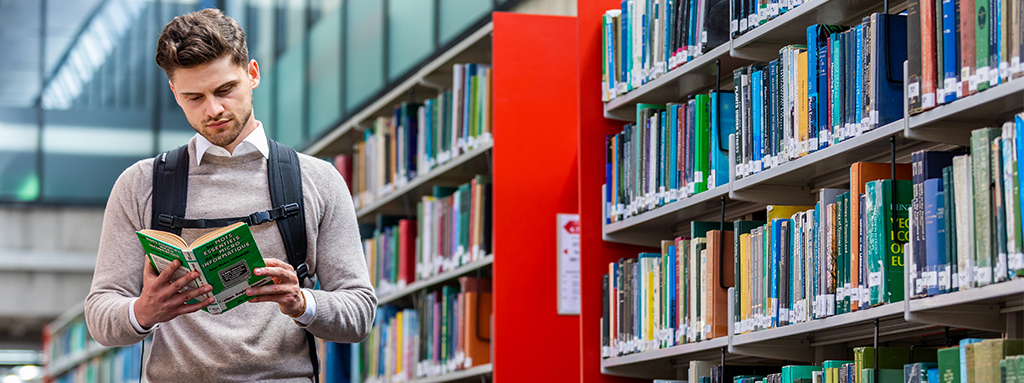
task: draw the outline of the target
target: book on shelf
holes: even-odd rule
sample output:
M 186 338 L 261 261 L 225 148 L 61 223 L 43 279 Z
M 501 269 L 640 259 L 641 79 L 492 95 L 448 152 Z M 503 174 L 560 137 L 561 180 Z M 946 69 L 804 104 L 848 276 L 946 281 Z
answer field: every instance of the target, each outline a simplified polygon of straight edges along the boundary
M 734 99 L 732 94 L 724 92 L 720 93 L 694 95 L 687 103 L 661 105 L 637 104 L 637 122 L 626 125 L 621 133 L 607 137 L 605 194 L 606 198 L 606 223 L 616 222 L 706 191 L 711 188 L 726 185 L 728 180 L 728 125 L 734 113 Z
M 779 58 L 763 66 L 755 65 L 734 70 L 734 83 L 736 90 L 735 143 L 736 179 L 749 176 L 836 144 L 902 118 L 902 74 L 906 40 L 906 16 L 874 14 L 864 18 L 861 23 L 850 27 L 827 25 L 812 25 L 806 29 L 807 44 L 786 46 L 780 49 Z
M 212 290 L 187 302 L 196 303 L 214 297 L 214 302 L 202 310 L 214 314 L 220 314 L 250 300 L 250 296 L 244 293 L 249 288 L 274 284 L 272 277 L 255 275 L 255 269 L 266 266 L 248 225 L 241 221 L 231 225 L 211 231 L 189 244 L 180 237 L 172 233 L 151 229 L 137 230 L 137 235 L 149 261 L 158 275 L 176 260 L 180 262 L 179 268 L 175 270 L 172 279 L 182 278 L 192 271 L 197 271 L 200 276 L 184 287 L 189 290 L 211 285 Z
M 353 376 L 353 381 L 409 381 L 413 379 L 446 374 L 490 363 L 490 347 L 492 302 L 491 283 L 490 278 L 460 277 L 457 285 L 444 285 L 426 292 L 409 308 L 386 305 L 378 308 L 373 329 L 368 338 L 358 345 L 352 353 Z
M 45 380 L 55 382 L 105 381 L 112 382 L 137 382 L 140 378 L 143 342 L 123 347 L 102 347 L 89 334 L 84 316 L 80 314 L 73 319 L 57 328 L 53 328 L 54 323 L 43 327 L 43 353 L 45 357 Z
M 395 107 L 391 117 L 378 117 L 353 147 L 351 156 L 343 155 L 335 158 L 335 164 L 344 175 L 347 167 L 351 167 L 351 175 L 346 180 L 350 183 L 356 209 L 365 208 L 431 170 L 492 140 L 492 113 L 491 86 L 493 71 L 488 64 L 454 64 L 453 69 L 453 89 L 441 90 L 437 96 L 420 102 L 403 102 Z M 351 165 L 344 164 L 344 160 L 351 161 Z
M 1024 24 L 1019 3 L 1000 0 L 944 0 L 940 2 L 922 0 L 910 2 L 908 8 L 909 26 L 911 30 L 920 32 L 909 35 L 909 73 L 908 96 L 911 106 L 909 112 L 913 115 L 932 108 L 976 93 L 1020 77 L 1024 74 L 1024 68 L 1020 64 L 1020 57 L 1024 40 Z
M 623 0 L 620 8 L 606 11 L 602 18 L 602 101 L 607 102 L 625 94 L 716 48 L 729 41 L 730 17 L 730 0 L 685 1 L 681 0 Z

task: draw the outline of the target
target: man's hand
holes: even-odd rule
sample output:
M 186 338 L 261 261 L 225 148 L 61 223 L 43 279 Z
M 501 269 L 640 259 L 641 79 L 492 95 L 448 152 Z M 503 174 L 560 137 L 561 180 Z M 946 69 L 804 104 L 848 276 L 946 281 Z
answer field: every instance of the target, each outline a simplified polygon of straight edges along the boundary
M 178 259 L 174 261 L 158 275 L 147 260 L 144 264 L 144 276 L 142 293 L 134 306 L 137 321 L 142 328 L 150 328 L 156 324 L 169 321 L 180 315 L 191 313 L 199 310 L 215 302 L 212 297 L 200 302 L 192 304 L 186 304 L 186 302 L 211 291 L 212 287 L 208 285 L 195 289 L 179 292 L 184 287 L 200 276 L 197 271 L 192 271 L 184 277 L 171 281 L 175 271 L 182 265 Z
M 281 312 L 294 318 L 302 315 L 305 309 L 305 304 L 298 278 L 294 269 L 291 265 L 278 259 L 266 258 L 265 262 L 268 267 L 255 269 L 255 275 L 271 276 L 275 284 L 266 286 L 246 289 L 246 294 L 253 297 L 250 302 L 277 302 Z

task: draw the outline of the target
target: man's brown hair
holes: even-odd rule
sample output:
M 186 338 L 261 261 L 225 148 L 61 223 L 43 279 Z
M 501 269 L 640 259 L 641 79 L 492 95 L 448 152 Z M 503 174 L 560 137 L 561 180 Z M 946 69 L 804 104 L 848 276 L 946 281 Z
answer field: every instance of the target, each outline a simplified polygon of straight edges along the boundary
M 234 64 L 243 67 L 247 66 L 249 59 L 244 33 L 236 21 L 217 9 L 205 9 L 176 17 L 165 26 L 158 40 L 155 61 L 165 72 L 168 78 L 172 78 L 173 71 L 178 68 L 190 68 L 211 62 L 226 54 L 230 55 Z

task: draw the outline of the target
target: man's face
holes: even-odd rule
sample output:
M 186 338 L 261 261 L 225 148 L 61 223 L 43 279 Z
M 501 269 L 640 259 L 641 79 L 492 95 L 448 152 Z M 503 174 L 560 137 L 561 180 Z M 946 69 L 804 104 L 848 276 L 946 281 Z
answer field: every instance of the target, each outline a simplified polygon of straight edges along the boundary
M 259 84 L 259 72 L 257 63 L 253 60 L 245 67 L 240 67 L 234 64 L 228 54 L 215 60 L 192 68 L 179 68 L 175 70 L 169 83 L 177 102 L 184 112 L 188 121 L 195 131 L 215 145 L 220 146 L 232 151 L 242 139 L 255 129 L 255 121 L 252 116 L 252 92 Z

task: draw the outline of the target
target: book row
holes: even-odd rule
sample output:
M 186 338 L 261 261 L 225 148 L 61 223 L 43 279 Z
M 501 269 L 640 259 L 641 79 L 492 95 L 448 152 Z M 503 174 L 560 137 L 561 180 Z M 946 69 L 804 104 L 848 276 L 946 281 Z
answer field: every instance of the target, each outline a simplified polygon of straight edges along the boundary
M 728 145 L 735 105 L 732 93 L 713 92 L 709 94 L 699 94 L 684 103 L 662 105 L 638 104 L 636 122 L 626 125 L 622 133 L 606 136 L 606 180 L 605 185 L 606 223 L 615 222 L 728 183 L 729 179 L 728 156 Z
M 428 99 L 422 103 L 403 103 L 395 108 L 392 117 L 379 117 L 365 131 L 361 140 L 355 144 L 351 155 L 340 155 L 335 158 L 335 165 L 349 182 L 356 209 L 368 206 L 423 174 L 483 144 L 492 140 L 492 103 L 491 98 L 492 68 L 485 64 L 454 64 L 454 83 L 452 89 L 443 91 L 435 98 Z
M 619 9 L 608 10 L 603 16 L 602 63 L 602 89 L 603 101 L 608 101 L 631 91 L 681 65 L 729 41 L 729 33 L 726 29 L 729 19 L 729 2 L 724 0 L 623 0 Z
M 373 329 L 368 338 L 358 345 L 352 354 L 352 381 L 369 382 L 400 382 L 422 377 L 435 376 L 490 363 L 490 328 L 492 308 L 491 284 L 489 278 L 460 277 L 458 286 L 444 286 L 418 297 L 413 308 L 400 309 L 394 306 L 382 306 L 378 308 Z
M 87 348 L 97 344 L 89 332 L 85 321 L 84 316 L 79 316 L 56 331 L 44 330 L 44 336 L 48 340 L 44 342 L 47 346 L 45 352 L 48 360 L 56 362 L 73 355 L 85 352 Z
M 1024 8 L 1018 0 L 914 0 L 908 2 L 909 30 L 913 32 L 909 34 L 908 87 L 909 114 L 915 114 L 987 89 L 1024 75 L 1024 68 L 1019 64 L 1024 41 Z
M 51 377 L 53 383 L 85 383 L 98 382 L 125 383 L 140 382 L 141 362 L 144 343 L 140 342 L 131 346 L 114 348 L 83 361 L 57 377 Z
M 779 58 L 764 65 L 754 65 L 734 70 L 735 102 L 735 174 L 737 179 L 754 174 L 854 137 L 902 118 L 903 76 L 903 63 L 906 58 L 907 17 L 899 15 L 872 14 L 855 26 L 813 25 L 806 29 L 807 45 L 789 45 L 780 50 Z
M 1024 131 L 1024 116 L 1019 115 L 1001 128 L 985 128 L 972 131 L 970 152 L 917 152 L 913 154 L 913 197 L 908 267 L 913 297 L 925 297 L 1024 277 L 1024 255 L 1021 222 L 1021 189 L 1017 157 L 1021 146 L 1017 134 Z
M 489 177 L 478 175 L 468 183 L 455 187 L 434 186 L 431 195 L 425 196 L 417 203 L 415 219 L 378 215 L 372 236 L 363 240 L 363 247 L 373 284 L 380 295 L 386 295 L 418 280 L 422 280 L 480 259 L 491 252 L 491 185 Z

